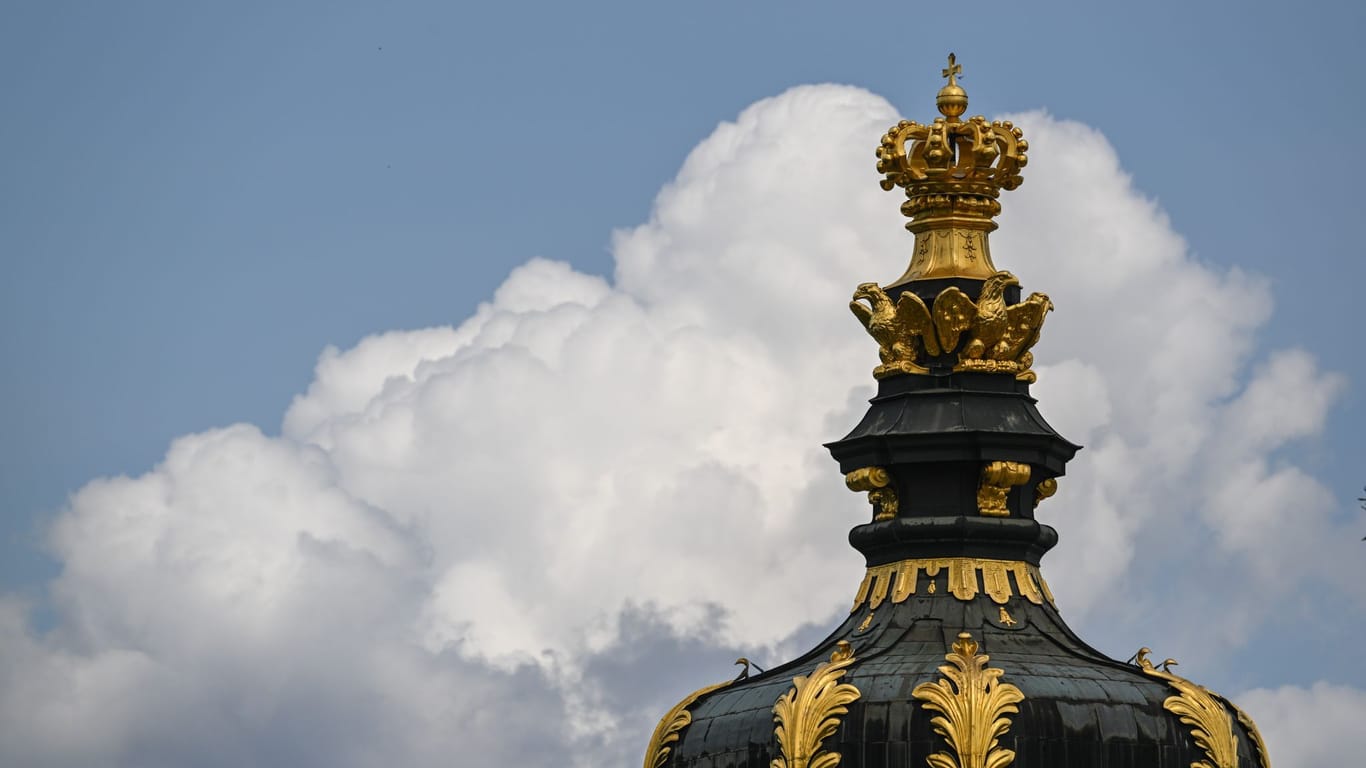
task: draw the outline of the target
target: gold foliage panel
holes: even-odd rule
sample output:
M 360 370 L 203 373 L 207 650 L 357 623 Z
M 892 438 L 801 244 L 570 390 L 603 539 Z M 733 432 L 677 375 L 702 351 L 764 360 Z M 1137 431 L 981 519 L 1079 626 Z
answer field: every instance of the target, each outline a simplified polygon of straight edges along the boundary
M 837 732 L 841 718 L 848 712 L 847 706 L 862 695 L 853 684 L 838 682 L 855 660 L 852 647 L 847 641 L 840 641 L 828 661 L 817 666 L 809 676 L 795 676 L 792 688 L 774 704 L 775 735 L 779 749 L 779 756 L 772 760 L 770 768 L 836 768 L 841 760 L 840 752 L 822 749 L 822 742 Z
M 1193 762 L 1190 768 L 1237 768 L 1237 741 L 1229 714 L 1221 702 L 1222 698 L 1203 687 L 1170 672 L 1170 667 L 1177 663 L 1173 658 L 1155 666 L 1148 657 L 1151 650 L 1145 647 L 1137 652 L 1134 660 L 1145 674 L 1165 680 L 1178 693 L 1163 701 L 1164 708 L 1178 716 L 1181 723 L 1190 727 L 1193 740 L 1206 754 L 1206 759 Z M 1255 738 L 1258 750 L 1264 754 L 1259 733 Z M 1250 730 L 1255 731 L 1255 725 Z
M 953 558 L 910 559 L 868 568 L 857 593 L 851 613 L 866 603 L 873 610 L 888 600 L 897 605 L 918 592 L 922 572 L 929 582 L 924 587 L 924 593 L 931 594 L 935 592 L 933 578 L 945 571 L 949 593 L 959 600 L 970 601 L 985 592 L 997 605 L 1005 605 L 1012 596 L 1021 597 L 1036 605 L 1053 604 L 1053 596 L 1037 567 L 1022 561 L 959 557 Z
M 986 666 L 991 657 L 978 653 L 979 646 L 968 633 L 961 633 L 945 658 L 950 664 L 938 667 L 943 679 L 918 685 L 912 692 L 913 698 L 922 701 L 924 710 L 940 713 L 930 720 L 935 732 L 946 739 L 951 751 L 941 751 L 927 757 L 929 768 L 1004 768 L 1014 761 L 1015 753 L 999 745 L 999 740 L 1011 727 L 1010 715 L 1018 713 L 1017 704 L 1025 699 L 1019 687 L 1000 680 L 1005 670 Z
M 729 686 L 735 681 L 726 681 L 721 683 L 705 687 L 689 695 L 671 709 L 659 722 L 652 735 L 645 754 L 643 768 L 661 768 L 666 762 L 674 744 L 680 739 L 681 733 L 693 720 L 689 708 L 702 696 Z

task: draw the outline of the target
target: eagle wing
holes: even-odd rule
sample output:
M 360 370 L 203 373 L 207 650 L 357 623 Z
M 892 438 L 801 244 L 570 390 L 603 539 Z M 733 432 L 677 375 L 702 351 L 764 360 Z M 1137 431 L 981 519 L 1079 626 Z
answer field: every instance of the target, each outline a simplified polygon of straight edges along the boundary
M 880 300 L 890 302 L 885 295 L 875 283 L 864 283 L 857 286 L 849 306 L 851 310 L 860 321 L 865 328 L 871 331 L 871 323 Z M 870 304 L 864 304 L 865 299 Z
M 938 330 L 938 338 L 943 350 L 949 353 L 957 347 L 962 333 L 970 329 L 977 314 L 977 306 L 965 293 L 956 287 L 949 287 L 940 293 L 934 303 L 933 311 L 934 323 Z
M 852 300 L 849 305 L 851 310 L 866 329 L 869 327 L 873 314 L 871 309 L 859 300 Z
M 1009 323 L 1001 343 L 1008 350 L 1012 359 L 1030 348 L 1038 341 L 1046 315 L 1053 307 L 1051 300 L 1043 294 L 1033 293 L 1024 301 L 1007 309 Z
M 930 312 L 924 302 L 912 290 L 905 290 L 898 299 L 896 309 L 897 328 L 902 329 L 903 336 L 919 335 L 923 339 L 927 354 L 933 356 L 941 354 Z

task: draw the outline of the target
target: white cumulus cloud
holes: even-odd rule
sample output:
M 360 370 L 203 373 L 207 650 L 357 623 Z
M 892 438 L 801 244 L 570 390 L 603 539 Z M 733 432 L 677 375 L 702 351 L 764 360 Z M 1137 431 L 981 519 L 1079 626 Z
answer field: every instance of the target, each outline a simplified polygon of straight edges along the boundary
M 456 327 L 382 333 L 321 356 L 312 385 L 289 406 L 279 437 L 242 425 L 181 438 L 147 475 L 94 481 L 75 496 L 51 534 L 63 571 L 53 585 L 56 627 L 39 635 L 16 602 L 0 602 L 0 762 L 30 765 L 291 764 L 308 765 L 451 764 L 453 754 L 478 754 L 480 763 L 541 765 L 618 763 L 642 749 L 657 694 L 650 677 L 675 667 L 680 647 L 776 656 L 846 606 L 862 570 L 843 534 L 869 515 L 820 445 L 854 425 L 871 390 L 877 351 L 845 307 L 855 283 L 898 276 L 910 254 L 896 198 L 877 189 L 870 148 L 897 115 L 883 99 L 855 88 L 811 85 L 756 103 L 697 147 L 658 198 L 648 223 L 613 236 L 616 271 L 610 281 L 540 258 L 518 267 L 490 299 Z M 1103 135 L 1033 112 L 1015 117 L 1033 144 L 1025 187 L 1007 196 L 994 260 L 1057 302 L 1038 350 L 1042 409 L 1070 438 L 1088 443 L 1042 512 L 1062 529 L 1063 544 L 1045 566 L 1069 618 L 1083 624 L 1125 580 L 1140 550 L 1148 567 L 1179 575 L 1187 551 L 1161 548 L 1158 530 L 1186 529 L 1255 580 L 1289 534 L 1278 508 L 1298 503 L 1297 556 L 1343 525 L 1324 488 L 1281 449 L 1320 432 L 1342 383 L 1300 350 L 1262 351 L 1256 337 L 1272 306 L 1264 280 L 1195 261 L 1156 205 L 1135 190 Z M 1235 646 L 1266 616 L 1255 595 L 1229 594 L 1220 606 L 1241 615 Z M 1276 583 L 1286 591 L 1306 580 L 1341 584 L 1351 566 L 1311 565 Z M 1273 407 L 1283 391 L 1301 393 L 1294 414 Z M 1121 629 L 1135 629 L 1154 607 L 1141 604 Z M 623 664 L 640 677 L 622 685 Z
M 1308 686 L 1284 686 L 1279 688 L 1251 690 L 1239 697 L 1239 704 L 1257 723 L 1266 743 L 1272 764 L 1280 768 L 1335 768 L 1359 763 L 1366 750 L 1366 730 L 1360 726 L 1366 715 L 1366 691 L 1320 681 Z

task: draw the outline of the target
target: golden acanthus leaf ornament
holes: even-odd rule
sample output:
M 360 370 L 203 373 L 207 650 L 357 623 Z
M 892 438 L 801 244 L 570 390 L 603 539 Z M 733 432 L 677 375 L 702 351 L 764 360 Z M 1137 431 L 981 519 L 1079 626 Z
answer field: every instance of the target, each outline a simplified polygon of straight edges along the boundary
M 822 742 L 836 733 L 842 716 L 848 713 L 847 706 L 862 695 L 856 686 L 838 682 L 855 660 L 852 647 L 847 641 L 839 641 L 829 660 L 817 666 L 809 676 L 795 676 L 792 688 L 775 703 L 773 709 L 779 756 L 772 760 L 769 768 L 836 768 L 842 759 L 839 752 L 822 749 Z
M 1238 720 L 1244 727 L 1252 741 L 1256 751 L 1260 768 L 1271 768 L 1268 751 L 1258 728 L 1251 718 L 1240 708 L 1230 700 L 1220 696 L 1219 698 L 1226 704 L 1233 709 Z
M 1243 726 L 1256 753 L 1257 765 L 1261 768 L 1271 768 L 1268 751 L 1258 728 L 1249 715 L 1230 699 L 1207 689 L 1203 689 L 1232 711 L 1239 723 Z
M 697 700 L 708 694 L 731 685 L 735 681 L 731 680 L 705 687 L 694 692 L 685 698 L 667 712 L 655 728 L 645 753 L 643 768 L 661 768 L 667 761 L 674 744 L 680 739 L 681 733 L 693 720 L 689 709 Z
M 1163 707 L 1178 717 L 1181 723 L 1190 727 L 1193 740 L 1206 754 L 1207 759 L 1191 762 L 1191 768 L 1237 768 L 1237 741 L 1230 716 L 1217 695 L 1205 688 L 1172 673 L 1169 668 L 1177 663 L 1172 658 L 1155 667 L 1148 657 L 1150 649 L 1143 647 L 1135 655 L 1135 662 L 1145 674 L 1164 680 L 1179 693 L 1164 700 Z
M 929 756 L 926 761 L 930 768 L 1004 768 L 1014 761 L 1015 751 L 999 746 L 999 741 L 1012 724 L 1008 716 L 1019 712 L 1017 704 L 1025 699 L 1023 693 L 1015 686 L 1000 680 L 1005 670 L 987 667 L 990 657 L 977 652 L 980 646 L 968 633 L 960 633 L 946 659 L 950 664 L 938 668 L 945 679 L 919 684 L 912 692 L 913 697 L 923 702 L 924 709 L 941 713 L 930 720 L 935 732 L 947 740 L 952 752 L 941 751 Z

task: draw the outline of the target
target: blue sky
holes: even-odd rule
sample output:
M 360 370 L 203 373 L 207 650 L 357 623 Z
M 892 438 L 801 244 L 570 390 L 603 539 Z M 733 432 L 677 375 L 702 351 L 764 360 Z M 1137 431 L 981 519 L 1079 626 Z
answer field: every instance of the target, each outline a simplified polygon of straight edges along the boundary
M 538 254 L 568 259 L 586 272 L 609 272 L 608 233 L 643 220 L 654 194 L 695 142 L 751 101 L 808 81 L 851 83 L 884 95 L 911 115 L 935 81 L 943 47 L 958 51 L 974 106 L 1000 113 L 1041 107 L 1098 128 L 1114 143 L 1139 188 L 1159 201 L 1199 259 L 1258 271 L 1272 278 L 1277 311 L 1268 333 L 1276 342 L 1302 344 L 1358 381 L 1363 373 L 1353 304 L 1366 268 L 1345 235 L 1354 216 L 1357 152 L 1332 150 L 1363 111 L 1357 6 L 1183 7 L 1054 5 L 951 32 L 960 23 L 912 8 L 896 23 L 878 6 L 835 10 L 822 3 L 597 5 L 283 4 L 23 3 L 11 7 L 1 54 L 10 116 L 0 128 L 8 147 L 0 221 L 6 278 L 4 353 L 16 373 L 4 382 L 3 579 L 28 586 L 52 572 L 35 548 L 35 523 L 90 477 L 147 470 L 174 435 L 240 420 L 275 430 L 282 404 L 306 385 L 315 354 L 326 344 L 349 345 L 371 331 L 454 322 L 489 294 L 511 267 Z M 1357 398 L 1346 398 L 1317 460 L 1344 496 L 1366 483 Z
M 586 277 L 614 278 L 613 232 L 642 225 L 695 146 L 753 103 L 810 82 L 848 84 L 883 96 L 908 118 L 928 120 L 945 53 L 957 52 L 975 115 L 1044 110 L 1056 120 L 1078 121 L 1104 134 L 1138 193 L 1156 202 L 1188 246 L 1189 261 L 1225 276 L 1236 269 L 1264 277 L 1275 312 L 1257 331 L 1244 375 L 1270 363 L 1261 352 L 1295 346 L 1344 379 L 1321 427 L 1270 449 L 1258 461 L 1301 468 L 1342 504 L 1337 520 L 1348 522 L 1366 480 L 1359 289 L 1366 276 L 1353 228 L 1363 162 L 1352 131 L 1366 109 L 1358 40 L 1366 12 L 1354 5 L 1070 4 L 1020 10 L 808 3 L 391 4 L 32 3 L 11 3 L 0 26 L 0 79 L 7 109 L 0 127 L 0 256 L 4 271 L 0 351 L 9 372 L 0 388 L 0 592 L 22 597 L 41 629 L 67 621 L 50 589 L 64 562 L 44 551 L 71 494 L 98 477 L 148 473 L 177 437 L 242 422 L 276 436 L 292 399 L 309 389 L 320 352 L 384 332 L 461 324 L 492 298 L 514 269 L 539 256 L 573 265 L 573 291 L 597 297 Z M 1292 631 L 1269 631 L 1259 658 L 1279 658 L 1294 642 Z M 1243 687 L 1316 682 L 1247 676 L 1218 672 Z M 998 251 L 997 264 L 1026 276 L 1031 264 Z M 1287 391 L 1268 408 L 1297 409 L 1303 392 Z M 1110 254 L 1099 248 L 1084 269 L 1111 270 Z M 833 428 L 804 438 L 813 446 L 836 435 Z M 877 275 L 846 274 L 849 287 Z M 1359 627 L 1360 604 L 1343 614 Z M 866 176 L 875 187 L 869 142 Z

